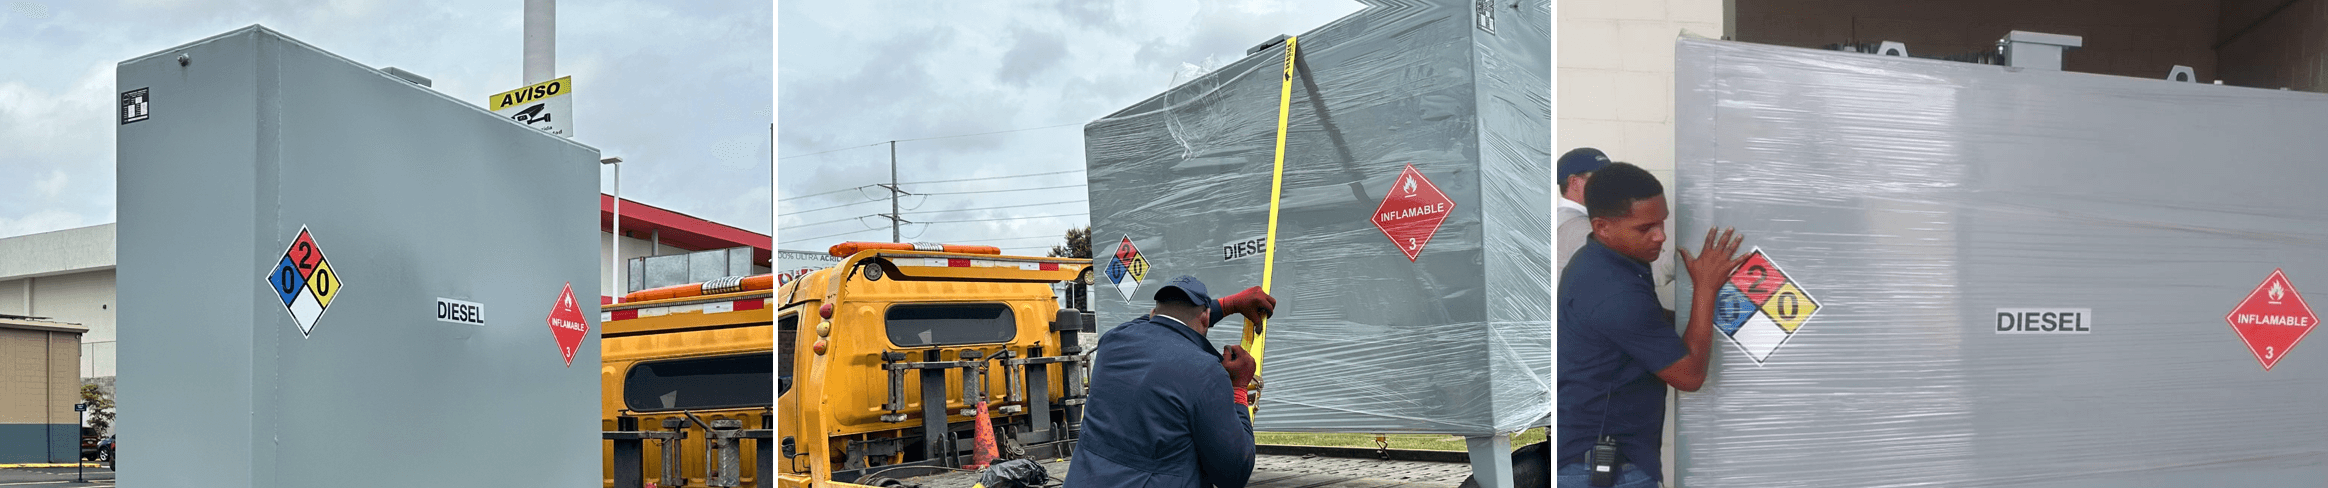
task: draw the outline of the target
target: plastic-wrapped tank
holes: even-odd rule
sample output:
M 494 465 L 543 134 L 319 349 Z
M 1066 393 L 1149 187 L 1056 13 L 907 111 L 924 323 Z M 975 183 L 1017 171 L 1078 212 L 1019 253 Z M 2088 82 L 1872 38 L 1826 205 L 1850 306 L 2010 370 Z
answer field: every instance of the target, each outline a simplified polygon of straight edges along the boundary
M 1783 290 L 1775 293 L 1731 292 L 1749 301 L 1715 318 L 1726 325 L 1708 387 L 1678 399 L 1679 482 L 1688 487 L 1968 486 L 2320 486 L 2328 471 L 2328 350 L 2299 344 L 2316 322 L 2301 293 L 2328 293 L 2328 194 L 2315 186 L 2328 182 L 2327 95 L 1701 40 L 1683 39 L 1677 52 L 1677 236 L 1700 236 L 1709 226 L 1736 226 L 1766 257 L 1764 279 L 1740 274 L 1731 287 Z
M 1550 410 L 1550 188 L 1548 0 L 1518 2 L 1373 2 L 1364 10 L 1297 37 L 1272 293 L 1281 299 L 1270 329 L 1256 429 L 1273 431 L 1443 433 L 1482 436 L 1547 424 Z M 1285 47 L 1277 44 L 1086 126 L 1095 263 L 1093 306 L 1104 329 L 1147 313 L 1155 289 L 1176 275 L 1195 275 L 1222 296 L 1262 282 Z M 1239 343 L 1241 322 L 1227 319 L 1209 335 L 1216 346 Z

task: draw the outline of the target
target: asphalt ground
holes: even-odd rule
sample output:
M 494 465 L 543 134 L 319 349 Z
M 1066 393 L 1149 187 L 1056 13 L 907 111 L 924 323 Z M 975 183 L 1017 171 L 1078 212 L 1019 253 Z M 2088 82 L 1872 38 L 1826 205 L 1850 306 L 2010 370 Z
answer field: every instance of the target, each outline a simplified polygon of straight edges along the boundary
M 75 468 L 68 467 L 58 468 L 20 468 L 0 469 L 0 488 L 63 488 L 86 487 L 115 487 L 113 470 L 104 468 L 88 467 L 82 468 L 82 475 L 88 482 L 76 482 Z

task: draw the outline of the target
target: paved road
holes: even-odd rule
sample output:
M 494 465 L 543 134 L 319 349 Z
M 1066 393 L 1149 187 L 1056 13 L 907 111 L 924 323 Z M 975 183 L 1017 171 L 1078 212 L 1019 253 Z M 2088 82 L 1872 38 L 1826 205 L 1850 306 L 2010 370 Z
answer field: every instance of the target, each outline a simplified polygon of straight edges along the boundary
M 115 486 L 113 479 L 114 475 L 113 470 L 100 468 L 83 468 L 83 475 L 89 482 L 77 484 L 75 468 L 16 468 L 14 469 L 0 469 L 0 488 L 68 488 L 111 487 Z

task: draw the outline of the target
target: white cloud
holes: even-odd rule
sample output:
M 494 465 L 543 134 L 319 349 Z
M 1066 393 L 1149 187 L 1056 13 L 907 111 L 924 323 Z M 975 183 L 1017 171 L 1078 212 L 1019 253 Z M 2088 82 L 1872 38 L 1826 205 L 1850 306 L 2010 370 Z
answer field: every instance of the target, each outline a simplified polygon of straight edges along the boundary
M 15 217 L 0 217 L 0 235 L 13 236 L 39 233 L 80 227 L 92 224 L 79 214 L 57 209 L 45 209 Z
M 51 170 L 47 176 L 37 181 L 34 185 L 35 189 L 34 193 L 44 200 L 56 198 L 63 191 L 68 178 L 66 173 L 60 170 Z

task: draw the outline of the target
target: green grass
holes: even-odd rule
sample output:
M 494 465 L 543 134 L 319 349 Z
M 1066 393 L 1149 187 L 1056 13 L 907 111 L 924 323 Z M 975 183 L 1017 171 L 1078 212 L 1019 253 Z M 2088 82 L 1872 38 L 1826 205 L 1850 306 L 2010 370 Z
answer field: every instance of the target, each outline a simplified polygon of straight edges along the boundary
M 1255 432 L 1256 442 L 1260 444 L 1373 448 L 1377 447 L 1374 434 L 1257 432 Z M 1462 437 L 1446 435 L 1410 434 L 1392 434 L 1385 436 L 1391 449 L 1401 449 L 1449 451 L 1466 451 L 1467 447 Z M 1516 448 L 1546 440 L 1546 429 L 1541 427 L 1527 430 L 1512 437 L 1512 447 Z

